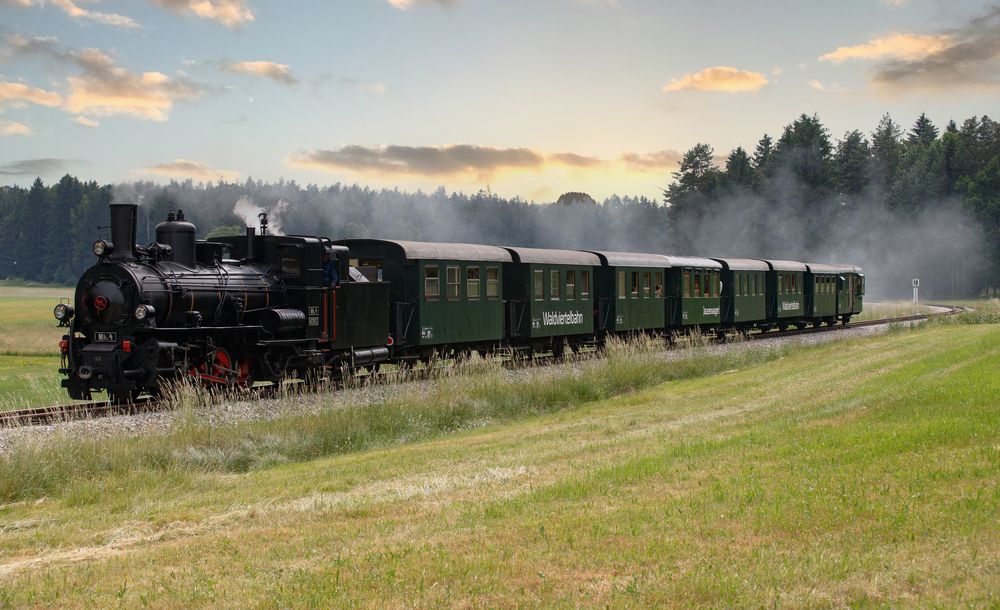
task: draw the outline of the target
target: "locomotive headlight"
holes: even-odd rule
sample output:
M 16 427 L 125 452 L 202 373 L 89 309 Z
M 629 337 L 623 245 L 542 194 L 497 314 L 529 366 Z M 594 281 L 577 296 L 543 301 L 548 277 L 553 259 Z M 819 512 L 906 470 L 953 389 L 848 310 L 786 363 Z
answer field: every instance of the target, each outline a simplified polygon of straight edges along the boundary
M 155 309 L 150 305 L 140 305 L 135 308 L 134 315 L 137 320 L 142 321 L 155 316 Z
M 93 248 L 93 253 L 97 256 L 104 256 L 110 254 L 113 250 L 113 244 L 110 243 L 103 240 L 99 240 L 94 243 Z
M 53 314 L 58 321 L 63 321 L 68 320 L 73 317 L 74 311 L 73 307 L 64 303 L 60 303 L 54 307 Z

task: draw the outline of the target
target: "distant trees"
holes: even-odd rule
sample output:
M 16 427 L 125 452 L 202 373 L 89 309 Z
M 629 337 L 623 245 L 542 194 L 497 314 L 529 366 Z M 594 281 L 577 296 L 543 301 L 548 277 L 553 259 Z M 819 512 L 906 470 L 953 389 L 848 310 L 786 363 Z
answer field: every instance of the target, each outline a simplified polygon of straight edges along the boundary
M 238 200 L 272 212 L 272 229 L 336 237 L 382 237 L 417 240 L 474 242 L 558 248 L 577 248 L 853 262 L 871 266 L 870 287 L 918 274 L 952 293 L 973 293 L 985 286 L 1000 286 L 1000 124 L 986 116 L 950 122 L 942 130 L 922 113 L 906 131 L 886 113 L 870 133 L 854 128 L 835 140 L 817 116 L 801 114 L 784 127 L 777 141 L 765 133 L 750 150 L 739 145 L 723 156 L 703 142 L 686 151 L 663 194 L 663 201 L 614 195 L 601 202 L 578 190 L 562 194 L 555 205 L 533 204 L 518 198 L 504 199 L 486 189 L 471 195 L 437 190 L 429 194 L 337 184 L 323 187 L 286 181 L 267 183 L 249 178 L 242 183 L 138 182 L 111 187 L 66 176 L 50 186 L 37 179 L 28 187 L 0 186 L 0 276 L 51 282 L 72 282 L 93 259 L 90 249 L 94 239 L 107 236 L 108 206 L 112 198 L 139 203 L 138 241 L 149 244 L 155 237 L 155 226 L 171 210 L 182 208 L 205 238 L 242 233 L 246 220 L 235 213 Z

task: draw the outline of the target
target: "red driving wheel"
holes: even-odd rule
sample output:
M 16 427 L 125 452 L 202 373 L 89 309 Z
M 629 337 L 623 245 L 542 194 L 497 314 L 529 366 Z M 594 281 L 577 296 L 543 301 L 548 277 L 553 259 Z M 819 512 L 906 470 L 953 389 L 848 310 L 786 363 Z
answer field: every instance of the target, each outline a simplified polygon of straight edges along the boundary
M 241 387 L 248 387 L 253 384 L 252 375 L 252 363 L 248 360 L 243 360 L 234 368 L 232 359 L 228 351 L 223 348 L 217 348 L 210 357 L 210 363 L 206 362 L 190 369 L 189 374 L 200 379 L 207 385 L 237 385 Z

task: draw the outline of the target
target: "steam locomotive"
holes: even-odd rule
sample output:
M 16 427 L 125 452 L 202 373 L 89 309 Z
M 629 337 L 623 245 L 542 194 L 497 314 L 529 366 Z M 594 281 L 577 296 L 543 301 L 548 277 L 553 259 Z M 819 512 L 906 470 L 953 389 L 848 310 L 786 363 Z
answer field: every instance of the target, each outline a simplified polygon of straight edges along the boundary
M 347 248 L 318 237 L 267 235 L 267 216 L 262 215 L 260 233 L 249 227 L 245 236 L 225 237 L 209 242 L 196 240 L 196 227 L 179 211 L 156 226 L 156 241 L 145 247 L 136 246 L 137 205 L 114 203 L 111 207 L 111 241 L 97 240 L 92 249 L 99 262 L 84 272 L 76 288 L 74 303 L 56 305 L 54 315 L 68 330 L 61 342 L 63 385 L 72 399 L 90 399 L 93 391 L 106 391 L 113 402 L 128 402 L 141 393 L 158 393 L 164 380 L 189 376 L 211 385 L 250 386 L 257 380 L 274 381 L 320 369 L 373 364 L 388 359 L 388 286 L 350 273 Z M 343 281 L 334 289 L 323 285 L 324 260 L 333 260 Z

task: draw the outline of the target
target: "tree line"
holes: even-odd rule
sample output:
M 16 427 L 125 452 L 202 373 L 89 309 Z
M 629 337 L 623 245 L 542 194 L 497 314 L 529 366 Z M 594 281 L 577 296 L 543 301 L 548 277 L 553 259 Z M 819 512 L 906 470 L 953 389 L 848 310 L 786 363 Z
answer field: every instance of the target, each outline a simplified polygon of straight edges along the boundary
M 552 204 L 537 204 L 517 198 L 501 198 L 492 193 L 405 192 L 342 184 L 321 187 L 288 181 L 270 183 L 249 179 L 242 183 L 136 182 L 111 186 L 67 176 L 48 186 L 37 178 L 30 187 L 0 186 L 0 277 L 69 284 L 94 260 L 89 248 L 96 238 L 109 238 L 107 205 L 115 200 L 139 203 L 138 242 L 152 243 L 156 224 L 179 207 L 198 226 L 201 237 L 242 231 L 245 224 L 256 224 L 256 210 L 269 211 L 273 227 L 289 233 L 499 244 L 556 248 L 574 248 L 851 263 L 865 266 L 873 292 L 890 296 L 903 294 L 915 276 L 934 294 L 973 296 L 1000 284 L 1000 128 L 989 116 L 975 117 L 939 128 L 923 114 L 906 130 L 886 114 L 870 134 L 854 129 L 835 141 L 817 116 L 801 115 L 787 125 L 777 139 L 764 134 L 752 150 L 738 147 L 722 158 L 708 144 L 697 144 L 685 153 L 660 202 L 646 197 L 613 196 L 597 203 L 585 193 L 568 193 Z

